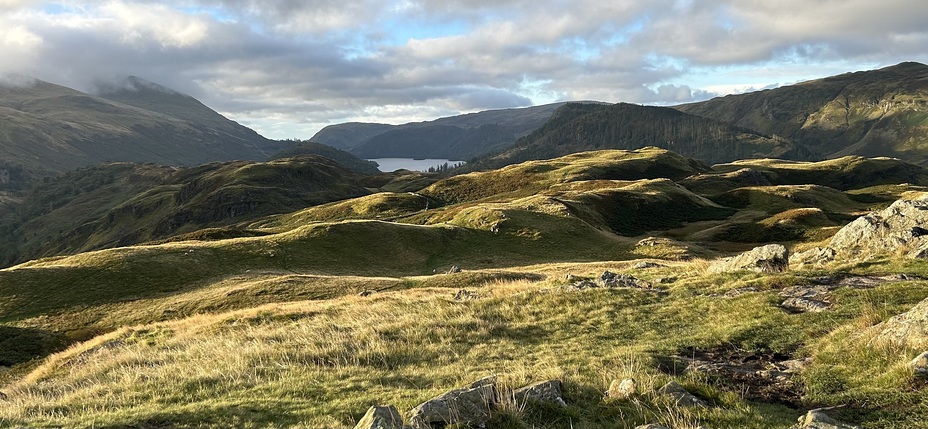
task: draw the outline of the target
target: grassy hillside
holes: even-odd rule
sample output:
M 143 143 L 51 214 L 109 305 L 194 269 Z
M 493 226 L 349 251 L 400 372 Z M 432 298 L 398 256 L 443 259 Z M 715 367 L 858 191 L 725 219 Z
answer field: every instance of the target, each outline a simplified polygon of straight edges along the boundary
M 287 158 L 304 155 L 318 155 L 335 161 L 349 169 L 355 172 L 363 174 L 371 175 L 380 173 L 377 167 L 376 163 L 359 158 L 349 153 L 324 144 L 307 141 L 291 141 L 287 143 L 291 146 L 272 155 L 269 159 L 276 159 Z
M 629 150 L 649 146 L 661 147 L 709 163 L 725 162 L 737 159 L 763 157 L 800 157 L 805 154 L 789 141 L 733 127 L 724 123 L 687 114 L 668 108 L 619 103 L 614 105 L 570 104 L 561 107 L 543 127 L 518 141 L 513 147 L 498 154 L 489 155 L 473 161 L 465 168 L 472 169 L 495 168 L 532 159 L 546 159 L 580 151 L 608 149 L 620 149 Z
M 323 157 L 305 156 L 262 163 L 235 162 L 210 164 L 189 168 L 162 167 L 150 164 L 110 164 L 80 169 L 44 183 L 29 194 L 12 217 L 2 225 L 7 234 L 4 240 L 3 255 L 6 263 L 39 257 L 135 244 L 191 232 L 207 227 L 226 226 L 272 214 L 289 212 L 309 206 L 367 194 L 367 190 L 358 183 L 359 176 Z
M 753 160 L 711 167 L 663 149 L 594 151 L 441 179 L 417 191 L 379 192 L 199 230 L 183 229 L 165 241 L 38 259 L 0 270 L 0 367 L 0 427 L 154 428 L 158 427 L 351 428 L 371 404 L 395 404 L 402 412 L 441 392 L 496 373 L 504 390 L 555 377 L 564 381 L 566 407 L 507 402 L 493 413 L 489 428 L 625 428 L 655 422 L 674 428 L 788 428 L 809 408 L 838 406 L 829 415 L 868 428 L 919 427 L 928 417 L 928 389 L 906 366 L 921 350 L 873 342 L 875 325 L 905 311 L 927 297 L 928 262 L 887 257 L 774 274 L 746 272 L 712 273 L 713 258 L 762 244 L 780 242 L 795 250 L 815 245 L 860 213 L 920 188 L 916 183 L 880 184 L 885 175 L 859 172 L 924 172 L 920 167 L 860 158 L 814 163 Z M 316 172 L 326 178 L 351 174 L 325 159 L 308 157 L 264 163 L 227 163 L 185 169 L 117 164 L 106 166 L 117 183 L 131 171 L 138 183 L 179 180 L 141 192 L 126 208 L 197 202 L 198 207 L 222 208 L 224 189 L 258 189 L 261 196 L 297 189 L 330 192 L 333 184 L 301 181 Z M 706 408 L 686 408 L 656 390 L 674 380 L 707 402 Z M 608 270 L 651 284 L 640 288 L 580 287 Z M 829 306 L 824 312 L 799 312 L 781 305 L 787 297 L 813 293 Z M 638 392 L 626 400 L 604 394 L 613 380 L 635 378 Z M 367 187 L 410 186 L 428 175 L 387 174 Z M 783 183 L 802 177 L 856 189 Z M 92 174 L 71 181 L 88 187 Z M 102 195 L 103 184 L 86 192 Z
M 717 120 L 769 135 L 776 135 L 793 141 L 806 148 L 819 157 L 834 157 L 852 154 L 867 156 L 893 156 L 924 165 L 928 160 L 925 150 L 928 127 L 928 66 L 918 63 L 908 62 L 877 70 L 850 73 L 759 92 L 722 97 L 703 102 L 677 106 L 681 111 Z
M 50 172 L 61 172 L 106 161 L 154 162 L 169 165 L 194 165 L 208 162 L 239 159 L 262 160 L 283 147 L 279 143 L 268 140 L 251 130 L 225 118 L 190 97 L 137 78 L 129 78 L 124 84 L 96 96 L 38 80 L 25 80 L 17 85 L 0 85 L 0 158 L 4 164 L 41 176 Z M 0 183 L 4 189 L 15 189 L 31 185 L 29 174 L 21 175 L 11 174 L 11 183 Z

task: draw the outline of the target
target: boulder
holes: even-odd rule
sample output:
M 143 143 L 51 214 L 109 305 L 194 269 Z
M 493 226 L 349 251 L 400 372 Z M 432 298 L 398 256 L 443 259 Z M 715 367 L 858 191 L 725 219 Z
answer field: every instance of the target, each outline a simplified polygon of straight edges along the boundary
M 689 407 L 709 407 L 706 402 L 690 393 L 677 383 L 674 381 L 670 381 L 658 390 L 658 394 L 666 395 L 672 397 L 678 406 Z
M 396 408 L 392 405 L 386 406 L 372 406 L 357 424 L 354 429 L 403 429 L 403 420 Z
M 611 398 L 622 399 L 626 399 L 632 397 L 636 392 L 637 384 L 635 380 L 631 378 L 620 380 L 613 380 L 610 385 L 606 395 Z
M 452 424 L 462 424 L 470 426 L 483 426 L 490 419 L 490 411 L 496 403 L 496 377 L 491 376 L 479 380 L 466 387 L 452 390 L 442 394 L 417 406 L 410 411 L 408 423 L 412 429 L 431 429 L 436 426 L 441 427 Z
M 560 380 L 550 380 L 540 382 L 518 389 L 513 392 L 513 396 L 518 404 L 523 404 L 529 401 L 536 401 L 551 402 L 566 406 L 566 404 L 562 397 L 562 385 Z
M 912 360 L 909 365 L 917 376 L 924 378 L 928 378 L 928 351 L 922 353 Z
M 462 269 L 456 265 L 452 265 L 452 267 L 448 270 L 446 274 L 451 274 L 458 273 L 462 272 Z
M 652 287 L 651 283 L 628 274 L 616 274 L 606 270 L 600 277 L 599 282 L 603 287 L 614 288 L 650 288 Z
M 658 424 L 648 424 L 644 425 L 638 426 L 634 429 L 670 429 L 665 426 Z
M 785 246 L 778 244 L 764 245 L 766 246 L 757 247 L 749 251 L 733 257 L 721 259 L 709 267 L 709 272 L 728 272 L 745 270 L 759 272 L 782 272 L 788 270 L 789 266 L 789 255 Z
M 799 418 L 799 424 L 793 428 L 797 429 L 859 429 L 858 427 L 839 422 L 829 416 L 821 409 L 809 410 L 805 415 L 804 415 Z
M 925 299 L 906 312 L 893 317 L 870 328 L 872 333 L 875 334 L 874 341 L 881 342 L 887 342 L 915 348 L 923 348 L 928 347 L 928 299 Z
M 794 313 L 817 312 L 821 312 L 829 309 L 830 305 L 828 302 L 804 297 L 790 297 L 781 303 L 781 307 L 789 311 Z
M 479 294 L 474 291 L 470 291 L 463 289 L 461 289 L 454 295 L 453 300 L 474 300 L 479 299 Z
M 928 252 L 922 252 L 928 245 L 928 195 L 924 195 L 916 199 L 908 200 L 898 200 L 885 209 L 858 218 L 839 230 L 831 240 L 829 247 L 835 250 L 840 257 L 855 260 L 865 260 L 875 255 L 895 253 L 900 251 L 907 252 L 909 257 L 920 257 Z
M 838 253 L 833 248 L 829 247 L 816 247 L 790 255 L 789 260 L 790 268 L 798 269 L 818 267 L 833 261 Z

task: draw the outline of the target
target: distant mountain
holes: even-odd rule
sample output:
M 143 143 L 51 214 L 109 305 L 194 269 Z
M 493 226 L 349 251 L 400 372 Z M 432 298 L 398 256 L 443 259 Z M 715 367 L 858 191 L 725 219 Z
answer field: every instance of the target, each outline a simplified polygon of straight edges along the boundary
M 287 158 L 304 155 L 317 155 L 325 157 L 335 161 L 349 169 L 359 173 L 371 175 L 380 173 L 377 163 L 358 158 L 350 153 L 327 145 L 310 141 L 290 141 L 293 145 L 272 155 L 271 159 Z
M 40 184 L 27 195 L 18 209 L 6 222 L 0 223 L 0 261 L 4 264 L 33 258 L 142 243 L 213 227 L 225 227 L 267 215 L 295 211 L 309 206 L 370 194 L 358 181 L 362 176 L 352 172 L 332 160 L 318 156 L 302 156 L 258 163 L 241 161 L 207 164 L 195 167 L 181 168 L 148 164 L 114 163 L 81 168 Z M 197 238 L 209 238 L 210 230 L 198 232 Z
M 635 105 L 624 103 L 612 105 L 582 104 L 571 103 L 560 107 L 544 126 L 522 138 L 513 146 L 499 153 L 477 158 L 466 166 L 466 170 L 491 169 L 535 159 L 548 159 L 583 151 L 610 149 L 632 150 L 649 146 L 672 150 L 684 156 L 695 158 L 708 163 L 726 162 L 746 158 L 764 158 L 771 157 L 806 158 L 810 155 L 790 141 L 740 128 L 718 121 L 684 113 L 671 108 Z
M 25 78 L 0 84 L 0 189 L 23 189 L 37 177 L 107 161 L 152 162 L 169 165 L 195 165 L 209 162 L 240 159 L 247 160 L 265 160 L 271 154 L 282 148 L 282 143 L 266 139 L 250 129 L 225 118 L 191 97 L 136 77 L 130 77 L 122 81 L 101 86 L 100 95 L 93 95 L 43 81 Z
M 831 158 L 853 154 L 865 156 L 891 156 L 928 166 L 928 65 L 912 62 L 907 62 L 877 70 L 849 73 L 769 90 L 722 97 L 703 102 L 676 106 L 678 110 L 728 123 L 764 134 L 780 136 L 802 146 L 818 158 Z
M 564 102 L 526 108 L 492 110 L 437 119 L 433 121 L 413 123 L 394 126 L 382 124 L 358 123 L 348 123 L 329 126 L 317 133 L 311 140 L 346 150 L 362 158 L 373 158 L 390 157 L 467 159 L 509 146 L 519 138 L 542 126 Z

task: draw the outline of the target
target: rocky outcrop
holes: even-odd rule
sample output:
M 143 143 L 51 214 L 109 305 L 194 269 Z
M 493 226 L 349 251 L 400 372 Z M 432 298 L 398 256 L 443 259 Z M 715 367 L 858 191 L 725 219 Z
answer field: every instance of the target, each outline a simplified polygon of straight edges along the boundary
M 759 272 L 782 272 L 788 270 L 789 266 L 789 255 L 785 246 L 778 244 L 764 245 L 766 246 L 757 247 L 749 251 L 733 257 L 721 259 L 709 267 L 709 272 L 714 273 L 738 271 L 745 270 Z
M 797 269 L 810 268 L 820 266 L 835 260 L 837 253 L 833 248 L 827 247 L 816 247 L 800 252 L 793 253 L 789 258 L 789 263 L 792 268 Z
M 479 380 L 466 387 L 452 390 L 419 405 L 412 410 L 409 415 L 409 426 L 415 429 L 431 429 L 436 426 L 441 427 L 451 424 L 464 423 L 473 426 L 483 426 L 489 420 L 491 409 L 496 402 L 496 377 L 491 376 Z
M 891 318 L 871 328 L 875 334 L 874 341 L 884 341 L 916 348 L 921 348 L 928 347 L 928 299 L 925 299 L 906 312 Z
M 817 409 L 815 410 L 811 410 L 799 418 L 799 425 L 792 427 L 795 429 L 859 429 L 858 427 L 839 422 L 829 416 L 821 409 Z
M 562 383 L 558 380 L 550 380 L 540 382 L 518 389 L 512 393 L 517 404 L 523 404 L 529 401 L 535 401 L 550 402 L 558 404 L 562 406 L 567 406 L 562 397 Z
M 570 290 L 580 290 L 600 288 L 622 288 L 645 289 L 652 289 L 652 283 L 642 279 L 637 278 L 629 274 L 616 273 L 606 270 L 597 280 L 583 279 L 567 285 L 563 288 Z
M 354 429 L 403 429 L 403 420 L 401 415 L 392 404 L 387 406 L 372 406 L 357 424 Z
M 885 209 L 860 217 L 844 227 L 832 238 L 829 246 L 841 256 L 852 256 L 856 259 L 868 258 L 878 254 L 893 253 L 900 251 L 917 254 L 928 245 L 928 196 L 922 196 L 913 200 L 898 200 Z
M 610 385 L 607 394 L 608 397 L 618 399 L 626 399 L 632 397 L 636 392 L 637 388 L 637 384 L 635 380 L 631 378 L 620 380 L 613 380 Z
M 909 364 L 909 366 L 913 371 L 916 376 L 923 378 L 928 378 L 928 351 L 922 353 L 913 359 Z

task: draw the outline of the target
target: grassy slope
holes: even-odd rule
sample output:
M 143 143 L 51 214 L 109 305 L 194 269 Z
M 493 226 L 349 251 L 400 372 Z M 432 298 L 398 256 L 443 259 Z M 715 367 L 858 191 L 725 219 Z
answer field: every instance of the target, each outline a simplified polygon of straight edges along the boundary
M 0 344 L 31 344 L 2 350 L 0 361 L 18 364 L 1 389 L 10 398 L 0 412 L 0 426 L 153 427 L 349 427 L 371 403 L 394 403 L 404 410 L 443 390 L 495 372 L 513 387 L 555 375 L 566 381 L 567 410 L 515 407 L 495 417 L 493 427 L 560 427 L 617 428 L 658 421 L 673 427 L 787 428 L 802 410 L 745 399 L 745 387 L 707 376 L 659 371 L 672 356 L 696 349 L 726 349 L 745 355 L 775 352 L 814 358 L 813 366 L 796 381 L 804 407 L 850 403 L 841 417 L 871 427 L 914 427 L 928 417 L 927 396 L 901 369 L 917 350 L 869 347 L 855 333 L 904 310 L 928 295 L 924 281 L 895 282 L 870 289 L 841 289 L 832 293 L 833 311 L 795 315 L 778 308 L 780 289 L 809 282 L 824 272 L 705 275 L 706 262 L 662 262 L 663 268 L 634 269 L 628 259 L 643 256 L 675 258 L 690 252 L 692 243 L 653 239 L 636 241 L 614 235 L 616 221 L 632 226 L 657 220 L 656 228 L 704 229 L 705 222 L 753 222 L 771 230 L 789 223 L 803 231 L 834 227 L 833 214 L 883 204 L 912 186 L 877 186 L 845 193 L 819 186 L 777 186 L 740 190 L 765 199 L 730 208 L 720 206 L 666 179 L 640 179 L 649 176 L 725 175 L 656 148 L 627 152 L 595 152 L 442 180 L 420 194 L 385 193 L 332 203 L 243 225 L 257 237 L 128 247 L 36 261 L 0 271 L 0 275 Z M 565 274 L 592 278 L 607 269 L 648 279 L 676 277 L 676 282 L 658 285 L 662 292 L 636 290 L 560 291 Z M 672 378 L 710 400 L 716 408 L 693 411 L 673 406 L 652 391 Z M 901 272 L 923 277 L 928 273 L 925 263 L 874 262 L 835 268 L 845 272 Z M 639 379 L 641 395 L 630 401 L 602 399 L 610 380 L 629 376 Z M 460 303 L 449 298 L 460 288 L 476 290 L 482 299 Z M 790 199 L 796 192 L 811 199 L 820 209 L 796 208 Z M 758 291 L 730 298 L 720 294 L 749 285 Z M 70 349 L 45 360 L 28 361 L 84 339 Z M 819 179 L 836 181 L 846 170 L 827 170 Z M 465 268 L 464 273 L 431 275 L 454 264 Z M 368 299 L 352 296 L 363 290 L 381 291 Z M 816 170 L 817 164 L 790 164 L 793 169 Z M 521 188 L 496 187 L 521 178 Z M 463 201 L 438 207 L 438 199 Z M 703 209 L 713 220 L 699 221 Z M 634 222 L 627 217 L 652 212 Z M 397 222 L 358 220 L 377 217 Z

